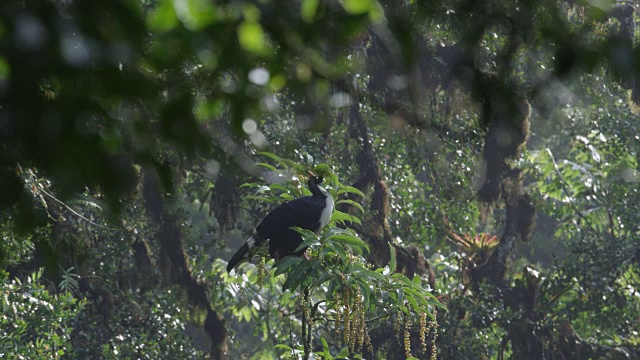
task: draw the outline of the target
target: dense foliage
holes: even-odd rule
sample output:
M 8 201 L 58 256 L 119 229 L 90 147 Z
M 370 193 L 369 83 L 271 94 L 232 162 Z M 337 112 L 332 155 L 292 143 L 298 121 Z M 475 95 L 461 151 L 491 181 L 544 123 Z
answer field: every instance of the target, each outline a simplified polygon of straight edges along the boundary
M 4 0 L 0 10 L 0 357 L 32 359 L 68 358 L 221 359 L 634 359 L 640 357 L 640 121 L 640 62 L 636 26 L 639 8 L 635 3 L 604 1 L 543 1 L 251 0 Z M 319 235 L 300 229 L 309 258 L 257 259 L 227 275 L 226 261 L 273 206 L 309 193 L 305 186 L 308 170 L 323 173 L 337 206 L 329 224 Z

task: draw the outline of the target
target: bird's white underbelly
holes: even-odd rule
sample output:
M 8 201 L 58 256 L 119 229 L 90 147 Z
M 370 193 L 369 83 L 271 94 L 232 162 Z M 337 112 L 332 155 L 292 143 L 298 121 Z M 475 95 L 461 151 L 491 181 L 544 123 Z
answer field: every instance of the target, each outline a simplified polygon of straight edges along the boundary
M 326 200 L 326 205 L 323 210 L 321 214 L 320 221 L 320 225 L 319 230 L 321 229 L 329 223 L 334 207 L 334 201 L 332 197 L 328 192 L 324 191 L 323 192 L 326 197 L 325 202 Z

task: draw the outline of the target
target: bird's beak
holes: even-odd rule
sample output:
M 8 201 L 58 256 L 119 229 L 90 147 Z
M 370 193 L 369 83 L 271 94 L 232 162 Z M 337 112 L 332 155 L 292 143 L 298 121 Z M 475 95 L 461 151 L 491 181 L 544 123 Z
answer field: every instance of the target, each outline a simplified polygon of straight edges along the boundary
M 313 177 L 317 177 L 314 173 L 309 170 L 307 170 L 308 176 Z

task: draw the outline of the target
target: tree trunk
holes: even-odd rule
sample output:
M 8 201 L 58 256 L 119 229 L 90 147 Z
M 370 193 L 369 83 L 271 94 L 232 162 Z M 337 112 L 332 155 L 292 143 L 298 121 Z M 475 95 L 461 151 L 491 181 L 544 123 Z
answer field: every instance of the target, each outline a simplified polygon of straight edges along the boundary
M 212 343 L 210 355 L 213 360 L 228 360 L 228 335 L 223 317 L 212 308 L 206 291 L 207 287 L 204 283 L 197 281 L 191 273 L 189 268 L 188 261 L 183 245 L 183 238 L 176 217 L 168 212 L 164 205 L 155 170 L 147 167 L 143 171 L 143 194 L 146 212 L 159 229 L 157 235 L 160 246 L 160 258 L 166 265 L 163 271 L 172 283 L 179 285 L 185 292 L 190 303 L 205 310 L 207 315 L 204 324 L 204 328 Z

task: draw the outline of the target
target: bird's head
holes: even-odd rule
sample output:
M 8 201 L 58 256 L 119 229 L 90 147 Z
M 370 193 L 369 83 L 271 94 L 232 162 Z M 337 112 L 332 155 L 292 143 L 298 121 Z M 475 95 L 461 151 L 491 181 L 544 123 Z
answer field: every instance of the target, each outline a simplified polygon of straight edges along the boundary
M 309 172 L 309 180 L 313 182 L 317 185 L 321 184 L 324 180 L 325 179 L 321 176 L 318 176 L 314 174 L 311 172 Z
M 309 180 L 314 182 L 314 184 L 318 185 L 322 183 L 326 180 L 328 184 L 334 184 L 338 181 L 336 176 L 328 165 L 324 164 L 320 164 L 311 169 L 307 170 L 307 175 L 309 176 Z

